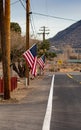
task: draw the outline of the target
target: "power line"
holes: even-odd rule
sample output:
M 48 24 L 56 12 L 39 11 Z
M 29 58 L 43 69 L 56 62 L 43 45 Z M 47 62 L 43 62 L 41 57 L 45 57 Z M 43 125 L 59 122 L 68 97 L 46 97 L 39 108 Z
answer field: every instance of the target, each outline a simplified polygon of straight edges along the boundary
M 32 22 L 29 24 L 31 24 L 31 28 L 34 36 L 35 36 L 34 30 Z
M 19 2 L 19 0 L 15 0 L 17 1 L 11 3 L 11 5 L 13 5 Z
M 71 21 L 75 21 L 77 20 L 67 18 L 55 16 L 43 14 L 34 12 L 32 12 L 32 14 L 39 15 L 43 16 L 48 17 L 59 19 Z M 10 4 L 12 5 L 18 3 L 19 1 L 25 10 L 26 12 L 26 9 L 22 1 L 22 0 L 18 0 Z M 26 0 L 23 0 L 25 2 L 26 4 Z
M 19 0 L 19 1 L 25 10 L 26 12 L 26 8 L 21 0 Z
M 52 18 L 65 20 L 71 21 L 75 21 L 77 20 L 67 18 L 55 16 L 43 14 L 34 12 L 32 12 L 32 14 L 39 15 L 47 17 L 51 17 Z M 16 0 L 18 1 L 16 1 L 10 4 L 12 5 L 18 3 L 19 1 L 25 10 L 26 12 L 26 9 L 22 1 L 22 0 Z M 23 0 L 25 3 L 26 1 L 27 0 Z
M 39 13 L 33 12 L 32 13 L 32 14 L 39 15 L 43 16 L 48 17 L 59 19 L 71 21 L 75 21 L 77 20 L 66 18 L 60 17 L 49 15 Z
M 30 25 L 31 23 L 31 28 L 34 36 L 34 31 L 35 33 L 34 29 L 35 31 L 34 21 L 32 24 L 33 18 L 32 16 L 32 21 L 30 18 L 31 22 Z M 22 1 L 20 0 L 19 0 L 21 4 L 25 10 L 26 12 L 26 9 Z M 23 0 L 25 3 L 27 2 Z M 30 6 L 30 5 L 29 4 L 29 6 Z M 31 12 L 30 13 L 31 15 Z
M 31 22 L 31 26 L 34 38 L 38 37 L 37 36 L 37 34 L 34 22 L 33 17 L 32 15 L 31 19 L 32 18 L 30 22 Z
M 33 34 L 35 38 L 38 37 L 34 35 L 37 34 L 35 26 L 34 21 L 33 15 L 31 15 L 31 22 L 33 30 L 32 28 L 33 32 Z M 32 9 L 31 4 L 30 6 L 31 11 Z
M 66 18 L 55 16 L 50 15 L 46 14 L 43 14 L 35 12 L 30 12 L 28 13 L 41 16 L 48 17 L 58 19 L 72 21 L 77 21 L 73 19 Z M 30 25 L 31 23 L 31 28 L 34 36 L 35 32 L 37 35 L 36 31 L 33 18 L 33 15 L 31 15 L 32 16 L 32 20 L 30 19 L 31 21 Z M 15 2 L 11 3 L 11 5 L 15 4 L 19 2 L 20 2 L 25 11 L 26 11 L 26 8 L 24 4 L 23 3 L 24 1 L 26 5 L 26 0 L 16 0 Z M 29 6 L 30 6 L 30 5 L 29 4 Z

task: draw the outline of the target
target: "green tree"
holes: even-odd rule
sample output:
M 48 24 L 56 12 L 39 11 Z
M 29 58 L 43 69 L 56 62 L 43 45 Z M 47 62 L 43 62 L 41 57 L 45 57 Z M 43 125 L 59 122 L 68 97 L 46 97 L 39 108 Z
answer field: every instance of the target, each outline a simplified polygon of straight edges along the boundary
M 49 43 L 46 39 L 43 43 L 42 41 L 41 44 L 38 44 L 38 54 L 39 58 L 42 54 L 44 54 L 48 51 L 50 46 L 49 47 Z
M 56 53 L 52 52 L 49 51 L 50 47 L 50 44 L 48 40 L 43 41 L 45 42 L 41 42 L 41 44 L 38 44 L 38 57 L 39 57 L 44 54 L 45 54 L 46 57 L 50 59 L 51 58 L 53 58 L 57 56 Z
M 11 31 L 14 31 L 21 34 L 21 28 L 19 24 L 14 22 L 11 22 L 10 27 Z

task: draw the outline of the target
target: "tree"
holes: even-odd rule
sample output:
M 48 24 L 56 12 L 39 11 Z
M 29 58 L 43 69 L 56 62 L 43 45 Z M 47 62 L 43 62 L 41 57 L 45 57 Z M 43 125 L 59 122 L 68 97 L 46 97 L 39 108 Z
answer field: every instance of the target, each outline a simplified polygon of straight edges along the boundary
M 13 31 L 21 34 L 21 28 L 19 24 L 14 22 L 11 22 L 10 27 L 11 31 Z
M 56 53 L 52 52 L 49 51 L 50 47 L 50 44 L 48 40 L 46 40 L 40 44 L 38 44 L 38 57 L 39 57 L 44 54 L 46 54 L 44 55 L 48 58 L 52 58 L 56 57 Z

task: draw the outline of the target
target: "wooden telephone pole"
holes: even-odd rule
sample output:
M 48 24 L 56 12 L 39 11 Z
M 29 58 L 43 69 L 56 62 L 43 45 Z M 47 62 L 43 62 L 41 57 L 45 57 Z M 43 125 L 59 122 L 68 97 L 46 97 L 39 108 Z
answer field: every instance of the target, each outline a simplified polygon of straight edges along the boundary
M 30 30 L 30 0 L 26 0 L 26 50 L 30 49 L 29 48 L 29 45 L 30 33 L 29 34 Z M 27 85 L 29 85 L 29 69 L 27 64 L 26 69 L 26 76 L 28 80 L 27 81 Z
M 4 85 L 4 99 L 9 99 L 10 97 L 10 0 L 5 0 L 5 2 L 2 1 L 4 0 L 0 0 L 0 20 L 1 34 L 1 42 L 2 54 L 2 58 L 3 72 L 3 80 L 4 82 L 3 81 Z M 5 6 L 3 4 L 4 2 Z
M 50 33 L 45 31 L 50 31 L 45 29 L 47 28 L 44 26 L 40 28 L 43 28 L 38 31 L 42 31 L 43 32 L 37 34 L 42 34 L 43 36 L 43 43 L 45 40 L 45 35 Z

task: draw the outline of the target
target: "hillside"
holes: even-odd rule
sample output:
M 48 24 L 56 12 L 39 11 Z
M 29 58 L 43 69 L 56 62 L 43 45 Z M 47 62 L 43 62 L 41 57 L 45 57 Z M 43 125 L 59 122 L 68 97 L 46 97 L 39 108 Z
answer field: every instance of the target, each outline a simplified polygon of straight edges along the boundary
M 73 24 L 64 30 L 59 32 L 53 37 L 49 39 L 50 42 L 52 46 L 58 46 L 62 45 L 60 46 L 67 44 L 71 45 L 73 47 L 81 47 L 81 20 Z

